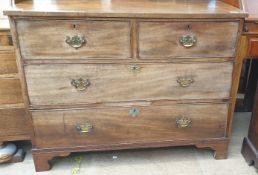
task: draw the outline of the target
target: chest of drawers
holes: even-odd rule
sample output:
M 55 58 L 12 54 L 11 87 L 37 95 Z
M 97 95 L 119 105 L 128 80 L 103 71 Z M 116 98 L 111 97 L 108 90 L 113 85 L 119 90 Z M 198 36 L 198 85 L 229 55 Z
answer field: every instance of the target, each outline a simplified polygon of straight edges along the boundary
M 28 123 L 25 116 L 25 111 L 23 102 L 22 93 L 17 67 L 15 59 L 15 53 L 11 38 L 10 30 L 8 28 L 8 23 L 7 19 L 0 19 L 0 144 L 6 141 L 25 140 L 29 140 L 29 131 L 27 123 Z
M 151 1 L 147 0 L 137 1 L 79 1 L 65 2 L 61 0 L 48 4 L 50 10 L 44 11 L 38 7 L 42 1 L 26 1 L 17 4 L 14 9 L 5 12 L 10 18 L 14 40 L 17 48 L 18 61 L 23 83 L 23 90 L 29 115 L 34 128 L 33 149 L 33 156 L 37 172 L 49 169 L 48 161 L 56 156 L 66 156 L 71 152 L 176 146 L 181 145 L 194 145 L 201 148 L 208 147 L 216 150 L 215 159 L 226 158 L 234 104 L 241 65 L 241 61 L 238 57 L 239 36 L 241 32 L 245 14 L 237 8 L 220 1 Z

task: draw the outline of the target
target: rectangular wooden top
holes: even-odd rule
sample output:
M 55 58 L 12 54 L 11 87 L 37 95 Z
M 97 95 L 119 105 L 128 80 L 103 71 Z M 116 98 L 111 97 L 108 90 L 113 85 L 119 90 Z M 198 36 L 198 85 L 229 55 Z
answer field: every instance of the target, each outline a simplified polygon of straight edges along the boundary
M 258 0 L 243 0 L 243 7 L 245 11 L 249 13 L 249 17 L 245 20 L 258 21 Z
M 121 17 L 144 18 L 239 18 L 246 17 L 247 14 L 241 10 L 226 3 L 219 0 L 69 0 L 24 0 L 16 4 L 10 9 L 3 12 L 7 15 L 12 16 L 58 16 L 67 17 L 71 16 L 84 17 Z

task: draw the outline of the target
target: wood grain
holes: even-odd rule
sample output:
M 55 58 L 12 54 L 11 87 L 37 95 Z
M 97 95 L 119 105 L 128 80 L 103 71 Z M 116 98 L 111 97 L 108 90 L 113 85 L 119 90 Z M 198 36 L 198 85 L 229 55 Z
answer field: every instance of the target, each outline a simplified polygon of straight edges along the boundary
M 68 148 L 64 148 L 60 147 L 58 148 L 44 149 L 35 149 L 37 148 L 32 149 L 32 154 L 36 156 L 38 163 L 36 160 L 35 164 L 36 168 L 40 170 L 37 171 L 46 171 L 46 165 L 53 157 L 64 156 L 69 154 L 69 152 L 95 151 L 106 151 L 132 149 L 136 149 L 134 148 L 141 149 L 163 147 L 180 146 L 184 146 L 196 144 L 197 146 L 201 148 L 206 147 L 213 149 L 217 152 L 218 149 L 218 153 L 223 153 L 223 149 L 227 148 L 227 147 L 229 140 L 228 138 L 213 138 L 213 139 L 191 140 L 171 140 L 152 142 L 142 142 L 128 143 L 120 144 L 98 145 L 91 145 Z M 221 155 L 219 154 L 215 154 L 219 156 Z
M 33 154 L 37 171 L 48 170 L 49 166 L 48 161 L 56 156 L 70 154 L 68 152 L 110 150 L 187 145 L 195 145 L 199 147 L 208 147 L 217 151 L 217 158 L 226 158 L 229 132 L 232 124 L 234 105 L 241 64 L 241 60 L 238 54 L 240 32 L 243 27 L 243 18 L 247 16 L 241 9 L 232 6 L 237 1 L 177 0 L 170 1 L 134 0 L 130 1 L 120 0 L 105 1 L 93 0 L 54 1 L 26 0 L 17 3 L 12 10 L 6 12 L 9 16 L 13 38 L 16 49 L 17 61 L 21 78 L 27 116 L 34 128 L 35 133 L 31 134 L 33 145 Z M 178 31 L 185 35 L 186 28 L 198 37 L 197 45 L 187 50 L 180 49 L 178 44 L 171 45 L 166 43 L 171 39 L 176 43 L 179 38 Z M 64 41 L 67 34 L 72 36 L 78 34 L 90 36 L 87 44 L 80 49 L 74 50 L 67 46 Z M 71 84 L 71 80 L 80 78 L 90 79 L 90 86 L 83 92 L 78 92 Z M 181 130 L 176 127 L 175 120 L 178 115 L 189 116 L 193 121 L 191 127 Z M 84 124 L 91 121 L 94 126 L 92 132 L 87 135 L 78 134 L 75 124 Z M 177 82 L 178 76 L 192 76 L 195 82 L 186 88 L 181 88 Z M 134 107 L 140 108 L 140 115 L 134 118 L 130 116 L 130 110 Z M 133 73 L 129 67 L 137 63 L 141 68 L 139 72 Z
M 247 34 L 258 35 L 258 22 L 257 24 L 258 20 L 257 19 L 257 22 L 254 21 L 250 22 L 245 22 L 244 30 L 244 34 Z
M 123 64 L 119 65 L 115 64 L 65 64 L 53 65 L 49 64 L 45 65 L 29 65 L 25 66 L 25 72 L 29 96 L 31 105 L 57 105 L 89 103 L 115 102 L 144 100 L 148 101 L 165 99 L 166 100 L 197 99 L 222 99 L 229 98 L 230 88 L 232 76 L 232 63 L 203 63 L 181 64 L 138 64 L 141 72 L 133 73 L 130 67 L 134 64 Z M 71 84 L 72 79 L 80 79 L 78 78 L 89 79 L 91 84 L 86 90 L 81 92 L 77 90 Z M 181 87 L 177 81 L 179 77 L 186 77 L 190 77 L 195 81 L 188 87 Z
M 155 59 L 167 58 L 171 58 L 171 59 L 180 57 L 183 58 L 188 57 L 192 58 L 196 58 L 219 57 L 233 57 L 235 56 L 237 33 L 238 33 L 239 23 L 237 22 L 139 22 L 139 57 L 145 59 L 150 59 L 157 58 Z M 179 41 L 180 38 L 185 35 L 190 35 L 196 36 L 197 40 L 196 44 L 190 48 L 184 48 Z
M 28 127 L 30 132 L 29 133 L 29 137 L 32 144 L 33 146 L 34 144 L 34 135 L 32 122 L 30 114 L 28 108 L 28 104 L 29 98 L 27 94 L 26 87 L 25 79 L 23 71 L 23 63 L 21 59 L 20 51 L 20 47 L 18 46 L 17 33 L 14 29 L 15 29 L 15 23 L 12 17 L 8 17 L 9 20 L 13 43 L 14 44 L 16 57 L 17 66 L 19 74 L 20 83 L 23 100 L 23 102 L 25 110 L 25 117 L 28 122 Z
M 97 59 L 104 58 L 108 58 L 125 59 L 131 57 L 130 38 L 130 25 L 129 21 L 105 21 L 83 20 L 43 20 L 45 21 L 37 20 L 17 20 L 17 28 L 21 50 L 21 54 L 24 59 L 76 59 L 80 58 L 81 59 L 93 58 Z M 80 48 L 76 49 L 68 45 L 65 41 L 67 36 L 72 37 L 76 35 L 84 36 L 87 43 Z M 31 35 L 31 33 L 36 33 L 36 35 Z
M 228 155 L 228 150 L 229 140 L 225 140 L 225 141 L 220 143 L 218 142 L 213 144 L 209 143 L 205 144 L 205 143 L 196 144 L 196 147 L 199 148 L 210 148 L 214 150 L 215 151 L 214 154 L 214 158 L 217 159 L 226 159 Z
M 9 104 L 13 104 L 22 103 L 23 101 L 22 96 L 21 87 L 19 79 L 5 78 L 7 79 L 0 79 L 0 105 Z
M 36 138 L 36 147 L 39 148 L 64 147 L 90 145 L 109 144 L 128 142 L 143 142 L 167 140 L 202 139 L 200 138 L 219 138 L 225 136 L 226 122 L 227 104 L 205 105 L 178 105 L 166 106 L 139 107 L 140 113 L 138 117 L 131 117 L 130 112 L 131 108 L 106 108 L 94 109 L 68 110 L 36 111 L 32 112 L 34 126 Z M 192 120 L 192 125 L 188 128 L 177 128 L 176 122 L 176 118 L 182 115 L 189 118 Z M 76 129 L 76 124 L 84 124 L 89 121 L 93 126 L 92 132 L 84 134 L 79 133 Z
M 25 115 L 25 110 L 23 102 L 21 89 L 16 62 L 14 48 L 11 35 L 9 28 L 9 23 L 7 17 L 2 18 L 1 14 L 0 25 L 0 142 L 10 141 L 25 140 L 30 140 L 29 133 L 32 131 L 30 131 L 27 119 Z M 0 9 L 5 8 L 10 5 L 11 0 L 0 1 Z
M 13 46 L 11 35 L 9 30 L 0 30 L 0 50 L 4 50 L 2 48 L 5 46 Z M 0 27 L 1 29 L 1 25 Z
M 17 68 L 15 55 L 14 51 L 0 51 L 0 77 L 1 75 L 10 74 L 17 74 L 18 72 Z
M 42 154 L 42 153 L 33 152 L 33 158 L 35 166 L 35 170 L 38 172 L 39 171 L 46 171 L 50 169 L 51 167 L 50 160 L 55 157 L 60 157 L 67 156 L 71 153 L 69 152 L 55 152 L 57 153 L 51 152 L 46 153 L 48 152 L 46 152 Z
M 248 57 L 251 58 L 249 57 L 254 58 L 258 58 L 258 37 L 256 38 L 252 38 L 249 40 L 249 44 Z
M 74 0 L 70 1 L 64 0 L 51 1 L 33 0 L 26 0 L 23 2 L 17 3 L 12 9 L 5 11 L 5 14 L 13 16 L 46 16 L 51 17 L 55 16 L 72 17 L 122 17 L 129 18 L 127 17 L 136 18 L 204 18 L 241 18 L 247 16 L 244 12 L 237 8 L 224 2 L 217 0 L 208 1 L 206 0 L 175 0 L 171 1 L 159 0 L 132 0 L 128 1 L 122 0 L 102 1 L 98 0 Z M 48 7 L 47 10 L 43 7 Z M 228 1 L 230 0 L 223 0 Z
M 229 107 L 228 113 L 228 117 L 227 124 L 228 122 L 227 132 L 227 136 L 229 136 L 231 135 L 232 127 L 234 116 L 235 107 L 237 96 L 238 91 L 239 83 L 241 72 L 243 61 L 244 55 L 246 54 L 246 50 L 239 48 L 245 48 L 246 38 L 241 36 L 242 31 L 244 23 L 244 20 L 241 20 L 239 31 L 238 33 L 237 54 L 234 64 L 232 83 L 230 95 L 231 97 L 231 101 L 230 99 L 231 104 Z
M 29 139 L 29 134 L 28 123 L 25 117 L 25 109 L 23 108 L 11 108 L 7 109 L 0 109 L 0 141 L 20 140 Z
M 241 6 L 241 0 L 220 0 L 222 1 L 233 6 L 240 8 Z

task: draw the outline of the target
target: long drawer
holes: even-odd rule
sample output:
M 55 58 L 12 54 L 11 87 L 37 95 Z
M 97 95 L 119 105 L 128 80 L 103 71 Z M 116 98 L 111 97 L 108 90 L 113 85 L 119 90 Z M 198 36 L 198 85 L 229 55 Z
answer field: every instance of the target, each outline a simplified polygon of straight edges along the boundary
M 91 103 L 112 102 L 131 101 L 144 100 L 148 101 L 155 100 L 196 99 L 222 99 L 229 98 L 232 78 L 232 71 L 233 63 L 228 62 L 226 63 L 200 63 L 178 64 L 125 64 L 59 64 L 29 65 L 25 66 L 26 81 L 31 105 L 59 105 L 68 104 Z
M 220 138 L 225 136 L 225 131 L 227 123 L 227 114 L 228 104 L 178 104 L 171 106 L 134 107 L 128 108 L 117 107 L 113 108 L 83 109 L 71 110 L 56 110 L 32 111 L 33 124 L 35 133 L 36 148 L 59 147 L 82 146 L 94 145 L 113 144 L 140 142 L 149 142 L 169 140 L 189 140 L 209 138 Z
M 92 58 L 97 59 L 106 59 L 110 58 L 115 59 L 125 59 L 130 57 L 130 22 L 116 21 L 72 20 L 40 20 L 36 21 L 30 20 L 17 20 L 17 29 L 19 42 L 23 59 L 88 59 Z M 35 35 L 31 34 L 35 32 Z
M 236 48 L 236 41 L 238 33 L 239 26 L 239 22 L 139 22 L 139 54 L 140 58 L 145 59 L 182 58 L 188 57 L 190 58 L 225 57 L 234 57 Z

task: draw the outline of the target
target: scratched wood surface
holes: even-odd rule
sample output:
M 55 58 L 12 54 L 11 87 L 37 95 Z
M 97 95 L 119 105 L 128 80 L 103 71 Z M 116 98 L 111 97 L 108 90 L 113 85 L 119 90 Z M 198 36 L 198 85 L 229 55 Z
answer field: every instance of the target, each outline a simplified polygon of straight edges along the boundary
M 240 42 L 239 38 L 243 27 L 243 20 L 246 15 L 242 10 L 231 5 L 237 6 L 236 0 L 181 0 L 168 1 L 136 0 L 129 1 L 121 0 L 104 1 L 94 0 L 52 1 L 32 0 L 25 0 L 16 4 L 13 9 L 4 12 L 10 16 L 11 27 L 17 56 L 19 70 L 22 81 L 23 94 L 28 115 L 34 127 L 36 135 L 32 135 L 34 161 L 37 172 L 50 169 L 48 161 L 58 155 L 64 156 L 71 152 L 139 148 L 182 145 L 195 145 L 200 148 L 207 147 L 217 150 L 215 158 L 227 158 L 228 137 L 231 127 L 237 88 L 242 63 L 239 50 Z M 87 44 L 76 50 L 65 44 L 65 36 L 79 34 L 84 35 L 88 34 Z M 190 34 L 197 35 L 197 44 L 187 50 L 177 43 L 182 34 Z M 175 120 L 180 114 L 190 117 L 193 121 L 191 126 L 185 130 L 178 129 L 175 124 Z M 89 79 L 90 85 L 85 91 L 79 92 L 71 84 L 71 80 L 80 78 Z M 84 124 L 91 121 L 93 125 L 93 131 L 87 135 L 78 134 L 75 124 Z M 178 77 L 193 78 L 193 83 L 188 87 L 180 87 L 177 81 Z M 140 111 L 139 117 L 132 118 L 129 111 L 136 106 Z M 130 68 L 134 63 L 141 67 L 134 74 Z
M 66 110 L 38 111 L 32 112 L 33 121 L 36 137 L 36 142 L 37 148 L 60 147 L 96 145 L 128 142 L 143 142 L 171 140 L 214 138 L 224 137 L 226 124 L 227 104 L 180 105 L 166 106 L 134 107 L 140 110 L 138 117 L 132 117 L 130 113 L 131 108 L 107 108 L 93 109 L 71 110 Z M 176 122 L 176 118 L 182 116 L 189 118 L 192 122 L 191 126 L 184 128 L 178 128 Z M 76 129 L 77 124 L 82 125 L 87 123 L 91 123 L 93 127 L 91 132 L 87 133 L 81 133 Z
M 199 63 L 185 64 L 138 64 L 140 71 L 135 73 L 131 71 L 132 64 L 123 64 L 119 65 L 113 64 L 69 64 L 53 65 L 49 64 L 45 65 L 31 65 L 25 66 L 25 73 L 30 101 L 31 105 L 48 105 L 65 104 L 88 103 L 115 102 L 143 100 L 148 101 L 166 99 L 170 100 L 183 99 L 222 99 L 229 98 L 229 94 L 231 86 L 232 72 L 232 63 Z M 90 81 L 90 86 L 84 91 L 79 91 L 71 85 L 71 80 L 80 78 L 87 79 Z M 179 77 L 188 77 L 192 78 L 194 82 L 188 87 L 181 87 L 177 81 Z
M 188 57 L 192 58 L 209 57 L 234 57 L 235 55 L 237 36 L 238 32 L 239 24 L 238 22 L 139 22 L 139 54 L 140 58 L 148 59 L 152 59 L 154 58 L 158 59 L 163 58 L 177 58 L 179 57 L 184 58 Z M 184 47 L 179 41 L 181 37 L 186 35 L 195 36 L 197 41 L 192 47 L 188 48 Z
M 51 20 L 37 21 L 19 20 L 17 23 L 17 28 L 23 59 L 68 59 L 79 58 L 83 59 L 92 57 L 96 59 L 113 57 L 112 58 L 122 59 L 130 57 L 130 27 L 129 22 L 111 21 L 80 21 L 72 20 L 74 21 L 65 20 L 61 21 Z M 79 35 L 86 38 L 86 42 L 80 49 L 75 49 L 65 42 L 67 36 L 72 37 L 76 35 Z M 31 33 L 36 33 L 36 35 L 31 35 Z
M 17 108 L 18 107 L 13 108 L 9 108 L 11 107 L 3 109 L 5 108 L 0 109 L 0 126 L 1 124 L 0 131 L 0 140 L 3 141 L 28 140 L 29 138 L 28 133 L 31 132 L 28 127 L 28 122 L 24 116 L 25 116 L 25 110 L 23 107 Z
M 3 75 L 7 75 L 5 74 L 16 76 L 13 74 L 17 74 L 18 72 L 16 62 L 15 55 L 14 51 L 3 51 L 1 52 L 0 50 L 0 76 Z
M 23 102 L 22 98 L 21 87 L 19 79 L 13 78 L 3 78 L 5 79 L 0 79 L 0 105 L 3 104 L 12 104 L 21 103 Z
M 132 0 L 128 1 L 122 0 L 107 0 L 103 1 L 97 0 L 75 0 L 71 1 L 63 0 L 50 1 L 34 0 L 25 0 L 21 2 L 16 4 L 12 9 L 9 9 L 4 13 L 8 15 L 27 16 L 48 16 L 93 17 L 114 17 L 157 18 L 232 18 L 243 17 L 247 15 L 238 8 L 224 2 L 227 2 L 231 0 L 223 0 L 223 2 L 218 0 L 175 0 L 171 1 L 157 0 Z
M 0 1 L 0 142 L 10 141 L 25 140 L 29 140 L 29 132 L 31 132 L 28 127 L 28 122 L 25 114 L 25 110 L 22 96 L 21 84 L 20 82 L 17 68 L 14 48 L 11 35 L 7 16 L 2 16 L 2 12 L 4 8 L 8 7 L 10 4 L 10 0 Z

